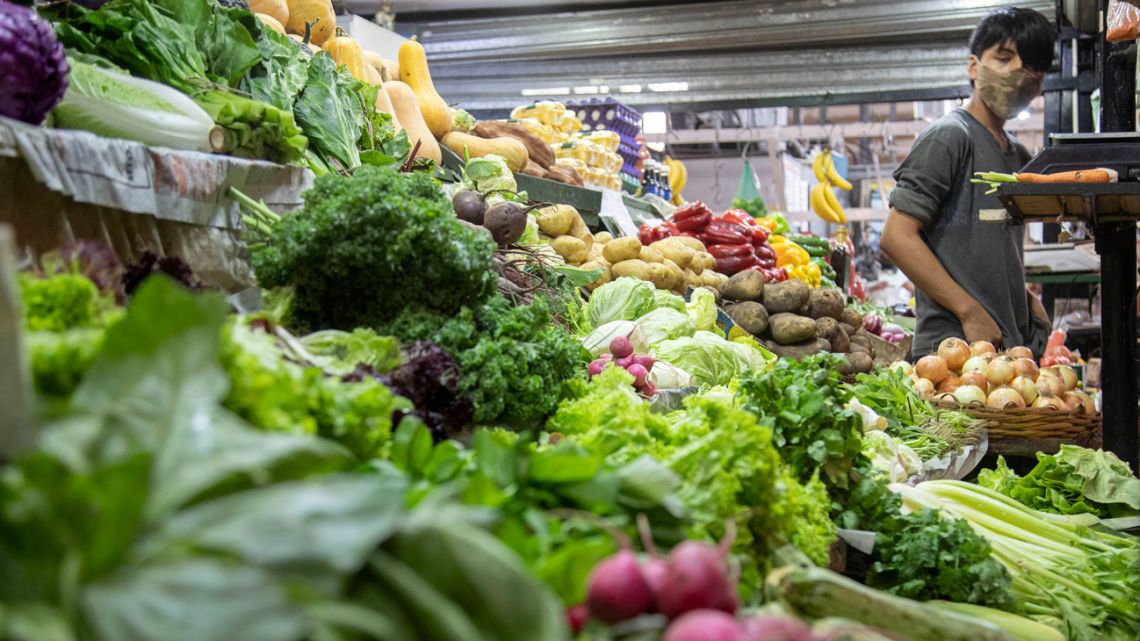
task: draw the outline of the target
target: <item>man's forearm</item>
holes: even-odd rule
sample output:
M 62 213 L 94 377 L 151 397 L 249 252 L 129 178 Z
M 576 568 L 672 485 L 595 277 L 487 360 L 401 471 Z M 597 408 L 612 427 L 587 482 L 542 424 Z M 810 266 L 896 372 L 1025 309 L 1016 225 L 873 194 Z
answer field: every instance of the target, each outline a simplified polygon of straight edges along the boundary
M 941 263 L 917 234 L 899 226 L 897 216 L 906 215 L 892 211 L 881 240 L 881 248 L 916 286 L 946 309 L 960 318 L 968 314 L 978 303 L 950 276 Z

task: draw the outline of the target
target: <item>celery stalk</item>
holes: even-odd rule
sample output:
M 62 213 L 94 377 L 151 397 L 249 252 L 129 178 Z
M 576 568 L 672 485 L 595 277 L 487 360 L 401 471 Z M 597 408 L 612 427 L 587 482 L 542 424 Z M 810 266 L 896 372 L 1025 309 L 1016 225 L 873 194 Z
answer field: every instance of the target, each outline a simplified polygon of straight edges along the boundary
M 1056 629 L 1028 618 L 998 610 L 981 606 L 943 601 L 930 601 L 927 605 L 970 616 L 987 621 L 997 626 L 1007 633 L 1014 641 L 1066 641 L 1066 636 Z

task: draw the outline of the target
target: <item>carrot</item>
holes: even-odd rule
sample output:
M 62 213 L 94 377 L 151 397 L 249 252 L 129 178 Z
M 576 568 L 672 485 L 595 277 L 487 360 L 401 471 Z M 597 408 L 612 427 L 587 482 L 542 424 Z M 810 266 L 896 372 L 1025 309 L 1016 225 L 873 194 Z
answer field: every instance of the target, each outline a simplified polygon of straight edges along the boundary
M 1023 183 L 1101 183 L 1116 182 L 1117 172 L 1110 169 L 1097 168 L 1095 169 L 1081 170 L 1049 174 L 1021 173 L 1016 174 L 1017 181 Z

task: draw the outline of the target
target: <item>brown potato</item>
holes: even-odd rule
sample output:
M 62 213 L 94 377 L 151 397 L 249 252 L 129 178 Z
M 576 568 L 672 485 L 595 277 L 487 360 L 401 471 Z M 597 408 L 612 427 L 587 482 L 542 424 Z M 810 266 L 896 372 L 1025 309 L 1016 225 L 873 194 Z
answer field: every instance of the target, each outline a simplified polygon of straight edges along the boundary
M 862 328 L 863 324 L 863 317 L 859 312 L 849 307 L 844 307 L 840 320 L 851 328 L 852 331 L 856 331 Z
M 778 313 L 770 317 L 769 324 L 773 339 L 781 345 L 792 345 L 806 341 L 816 336 L 816 325 L 812 319 L 788 313 Z
M 608 232 L 600 232 L 594 235 L 595 243 L 605 244 L 615 239 L 612 234 Z
M 650 263 L 648 266 L 649 281 L 653 283 L 656 288 L 669 290 L 675 288 L 675 277 L 673 272 L 666 266 L 660 263 Z
M 816 354 L 830 351 L 831 347 L 830 343 L 825 339 L 816 337 L 800 343 L 791 345 L 782 345 L 774 341 L 766 341 L 766 347 L 781 358 L 786 358 L 798 360 Z
M 761 304 L 751 301 L 746 301 L 727 307 L 725 311 L 735 324 L 745 331 L 754 336 L 763 335 L 769 328 L 769 319 L 767 311 Z
M 672 242 L 689 248 L 696 252 L 704 252 L 706 249 L 705 245 L 698 239 L 688 236 L 674 236 L 660 242 Z
M 688 268 L 696 254 L 694 250 L 682 244 L 671 242 L 677 240 L 671 238 L 653 243 L 651 247 L 661 252 L 664 257 L 670 259 L 683 269 Z
M 648 263 L 663 263 L 664 257 L 660 251 L 654 248 L 646 246 L 641 247 L 639 255 L 637 257 Z
M 589 250 L 586 244 L 581 240 L 572 236 L 566 235 L 555 238 L 551 243 L 551 247 L 567 262 L 573 264 L 580 264 L 589 258 Z
M 826 317 L 832 318 L 838 321 L 842 320 L 845 302 L 842 293 L 836 288 L 822 288 L 810 290 L 807 305 L 807 315 L 814 319 Z
M 761 301 L 765 283 L 763 275 L 759 272 L 754 270 L 744 270 L 730 277 L 721 288 L 722 295 L 729 300 L 746 301 Z
M 610 262 L 615 264 L 627 260 L 638 258 L 642 246 L 640 241 L 635 237 L 621 237 L 613 240 L 605 244 L 603 248 L 603 256 Z
M 651 280 L 649 270 L 649 264 L 637 259 L 631 259 L 612 264 L 611 271 L 614 277 L 630 277 L 648 281 Z
M 536 220 L 540 230 L 551 237 L 556 237 L 568 234 L 573 224 L 574 219 L 579 217 L 578 213 L 574 208 L 567 205 L 553 205 L 536 211 Z
M 762 303 L 770 313 L 789 313 L 798 312 L 807 303 L 811 290 L 807 284 L 797 279 L 790 279 L 783 282 L 766 285 L 763 290 Z

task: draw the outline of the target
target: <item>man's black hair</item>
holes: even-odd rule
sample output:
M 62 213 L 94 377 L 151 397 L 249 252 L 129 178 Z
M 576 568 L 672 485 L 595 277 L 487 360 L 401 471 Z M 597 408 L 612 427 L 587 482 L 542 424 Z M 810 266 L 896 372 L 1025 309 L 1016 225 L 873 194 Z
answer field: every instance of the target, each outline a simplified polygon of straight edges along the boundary
M 983 19 L 974 30 L 969 42 L 970 53 L 981 58 L 985 50 L 997 44 L 1008 41 L 1014 42 L 1024 66 L 1037 71 L 1047 71 L 1053 63 L 1056 32 L 1055 28 L 1043 14 L 1030 9 L 1011 7 L 1005 7 L 994 10 Z

